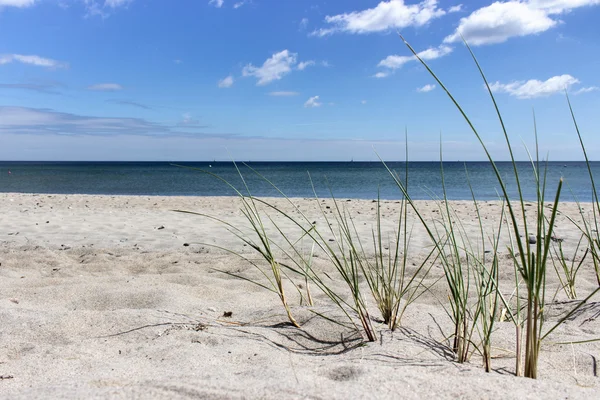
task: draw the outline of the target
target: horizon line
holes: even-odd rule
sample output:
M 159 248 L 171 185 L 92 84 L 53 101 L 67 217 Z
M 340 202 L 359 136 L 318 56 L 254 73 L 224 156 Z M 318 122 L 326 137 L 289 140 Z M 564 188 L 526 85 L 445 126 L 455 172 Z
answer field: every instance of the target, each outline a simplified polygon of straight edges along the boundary
M 93 163 L 383 163 L 403 163 L 408 162 L 405 160 L 245 160 L 240 160 L 0 160 L 0 163 Z M 444 163 L 470 163 L 485 162 L 490 163 L 490 160 L 441 160 Z M 578 163 L 587 161 L 583 160 L 539 160 L 539 162 L 558 163 Z M 409 163 L 417 162 L 440 163 L 440 160 L 412 160 L 408 160 Z M 505 160 L 493 160 L 494 163 L 503 162 L 513 162 L 509 159 Z M 514 160 L 520 163 L 524 162 L 531 163 L 533 160 Z M 600 160 L 588 160 L 591 162 L 599 162 Z

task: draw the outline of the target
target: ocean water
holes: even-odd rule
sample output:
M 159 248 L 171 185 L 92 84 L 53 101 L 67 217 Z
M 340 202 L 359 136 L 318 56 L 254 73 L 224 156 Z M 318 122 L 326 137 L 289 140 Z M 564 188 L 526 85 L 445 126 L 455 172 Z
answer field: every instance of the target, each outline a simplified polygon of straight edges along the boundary
M 0 192 L 71 194 L 138 195 L 194 196 L 227 196 L 236 195 L 235 191 L 224 182 L 211 174 L 217 175 L 245 193 L 244 184 L 232 162 L 184 162 L 178 163 L 198 170 L 183 168 L 164 162 L 0 162 Z M 250 167 L 268 179 L 289 197 L 314 197 L 313 186 L 318 197 L 328 197 L 332 194 L 338 198 L 375 199 L 379 194 L 382 199 L 398 199 L 402 194 L 381 162 L 251 162 L 246 165 L 238 164 L 250 192 L 257 196 L 282 196 L 271 185 L 249 168 Z M 467 171 L 475 197 L 480 200 L 498 200 L 500 189 L 490 164 L 486 162 L 443 162 L 447 198 L 455 200 L 471 200 L 471 191 L 467 182 Z M 582 201 L 592 201 L 591 185 L 585 162 L 550 162 L 547 171 L 547 200 L 553 200 L 559 179 L 564 178 L 562 200 L 571 201 L 576 198 Z M 409 192 L 414 199 L 441 198 L 443 194 L 439 162 L 409 162 L 408 167 L 409 177 L 408 182 Z M 535 183 L 530 163 L 522 162 L 518 164 L 524 196 L 532 201 L 535 197 Z M 500 161 L 498 168 L 506 180 L 511 198 L 517 196 L 512 164 Z M 403 178 L 407 164 L 403 162 L 390 162 L 387 166 Z M 592 162 L 592 168 L 595 176 L 600 177 L 600 162 Z

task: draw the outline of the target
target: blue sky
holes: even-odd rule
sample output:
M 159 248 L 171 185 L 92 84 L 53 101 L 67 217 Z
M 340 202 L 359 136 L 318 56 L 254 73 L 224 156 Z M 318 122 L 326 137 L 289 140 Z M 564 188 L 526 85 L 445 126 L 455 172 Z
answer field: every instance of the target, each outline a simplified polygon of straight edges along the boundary
M 446 160 L 482 160 L 484 155 L 468 127 L 440 87 L 412 55 L 396 34 L 401 32 L 457 97 L 498 159 L 506 159 L 500 128 L 481 80 L 460 36 L 470 42 L 492 86 L 521 159 L 527 158 L 521 142 L 533 148 L 533 109 L 536 116 L 541 151 L 554 161 L 582 159 L 564 95 L 568 90 L 591 157 L 598 160 L 599 143 L 600 77 L 600 0 L 522 0 L 518 1 L 402 0 L 31 0 L 0 0 L 0 160 L 376 160 L 378 154 L 389 160 L 404 160 L 404 129 L 408 129 L 411 160 L 438 160 L 441 135 Z

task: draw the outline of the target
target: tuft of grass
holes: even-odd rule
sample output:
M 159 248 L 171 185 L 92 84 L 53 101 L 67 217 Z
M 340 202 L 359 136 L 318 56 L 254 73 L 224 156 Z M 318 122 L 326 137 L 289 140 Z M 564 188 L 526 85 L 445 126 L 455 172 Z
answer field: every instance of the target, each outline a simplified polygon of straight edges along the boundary
M 222 181 L 234 190 L 242 202 L 242 213 L 249 223 L 256 238 L 251 238 L 239 228 L 227 222 L 205 214 L 176 210 L 211 218 L 223 223 L 227 230 L 260 255 L 270 268 L 267 269 L 232 249 L 220 248 L 238 256 L 257 268 L 268 281 L 268 285 L 239 275 L 229 274 L 248 281 L 274 292 L 278 295 L 292 324 L 299 327 L 290 310 L 283 288 L 283 279 L 292 280 L 288 272 L 301 277 L 307 285 L 306 303 L 310 306 L 313 302 L 308 283 L 310 282 L 319 289 L 354 323 L 351 313 L 357 316 L 368 341 L 376 341 L 375 332 L 361 288 L 360 252 L 355 245 L 352 235 L 352 220 L 334 198 L 338 225 L 334 228 L 328 217 L 315 192 L 315 199 L 334 239 L 333 244 L 323 235 L 303 212 L 270 180 L 249 166 L 244 165 L 265 182 L 272 186 L 292 207 L 292 212 L 288 213 L 278 208 L 267 200 L 252 196 L 242 173 L 234 162 L 234 164 L 248 194 L 247 196 L 224 179 L 210 172 L 197 169 Z M 325 254 L 350 291 L 350 300 L 344 295 L 333 291 L 329 276 L 316 270 L 313 266 L 315 248 Z M 300 231 L 300 237 L 292 238 L 290 232 L 286 232 L 272 215 L 278 215 L 289 222 Z M 309 255 L 304 252 L 301 244 L 302 240 L 307 240 L 314 245 Z M 269 221 L 269 231 L 263 221 Z
M 570 263 L 564 253 L 561 240 L 553 247 L 554 257 L 551 258 L 558 278 L 560 283 L 560 287 L 558 290 L 562 289 L 568 298 L 572 300 L 577 299 L 576 282 L 577 275 L 586 258 L 589 253 L 589 248 L 586 248 L 578 263 L 576 260 L 582 243 L 586 236 L 582 235 L 577 244 Z
M 410 260 L 410 246 L 413 228 L 409 229 L 408 213 L 409 206 L 405 197 L 401 196 L 397 212 L 397 223 L 394 238 L 384 243 L 383 239 L 384 235 L 382 228 L 381 202 L 378 194 L 376 213 L 376 227 L 372 232 L 373 249 L 375 254 L 374 261 L 369 257 L 365 257 L 366 252 L 361 250 L 362 258 L 361 268 L 384 322 L 393 332 L 401 323 L 402 316 L 408 307 L 429 289 L 423 284 L 437 258 L 435 245 L 429 252 L 425 258 L 418 264 Z M 409 171 L 408 164 L 408 145 L 406 145 L 404 181 L 408 186 Z M 416 268 L 409 272 L 409 262 Z M 407 144 L 407 136 L 405 132 L 405 143 Z
M 353 315 L 358 319 L 361 330 L 368 341 L 376 341 L 376 335 L 365 294 L 370 292 L 386 324 L 393 330 L 397 327 L 406 308 L 427 290 L 423 283 L 435 261 L 433 249 L 420 263 L 409 268 L 410 241 L 411 233 L 408 227 L 407 206 L 402 199 L 393 238 L 389 238 L 383 228 L 381 200 L 377 199 L 377 210 L 370 238 L 361 237 L 355 223 L 354 218 L 344 204 L 338 201 L 331 192 L 331 207 L 325 207 L 318 197 L 311 178 L 309 177 L 323 223 L 317 226 L 270 180 L 246 164 L 248 169 L 276 190 L 291 206 L 292 212 L 287 212 L 277 207 L 268 200 L 252 196 L 241 171 L 235 166 L 245 186 L 245 194 L 223 179 L 207 171 L 199 170 L 221 180 L 235 191 L 242 203 L 242 212 L 251 227 L 252 238 L 238 227 L 227 222 L 204 214 L 198 214 L 222 222 L 227 230 L 260 255 L 264 263 L 258 263 L 231 249 L 223 249 L 245 260 L 258 269 L 267 280 L 267 284 L 230 273 L 276 293 L 283 305 L 290 321 L 295 326 L 299 326 L 290 310 L 284 288 L 285 279 L 292 281 L 291 276 L 301 277 L 306 287 L 306 295 L 300 293 L 302 302 L 310 306 L 314 305 L 310 287 L 317 288 L 354 323 Z M 314 256 L 317 252 L 325 257 L 347 289 L 345 293 L 334 290 L 330 275 L 316 269 L 313 263 Z M 299 234 L 296 238 L 276 220 L 275 215 L 288 221 Z M 308 242 L 312 248 L 308 255 L 303 249 L 303 242 Z
M 586 165 L 592 189 L 592 219 L 590 222 L 584 213 L 582 207 L 578 204 L 583 223 L 576 224 L 586 238 L 593 262 L 598 285 L 600 286 L 600 199 L 592 171 L 591 165 L 575 115 L 568 94 L 565 93 L 569 110 L 585 160 Z
M 460 364 L 469 360 L 470 348 L 475 327 L 476 318 L 473 318 L 473 305 L 470 301 L 471 280 L 479 255 L 474 248 L 473 241 L 468 234 L 448 201 L 442 159 L 440 165 L 440 173 L 442 180 L 443 200 L 440 205 L 440 215 L 441 219 L 438 223 L 440 227 L 435 226 L 435 235 L 430 238 L 444 244 L 438 248 L 449 293 L 448 299 L 450 304 L 451 311 L 449 315 L 454 325 L 453 342 L 452 348 Z M 479 215 L 478 203 L 474 201 L 475 207 Z
M 408 306 L 418 299 L 428 289 L 423 283 L 437 259 L 434 246 L 419 264 L 413 264 L 415 268 L 410 273 L 408 268 L 409 264 L 411 232 L 407 228 L 407 204 L 403 199 L 401 202 L 395 238 L 390 240 L 385 247 L 382 240 L 380 201 L 377 202 L 377 230 L 373 232 L 373 246 L 376 255 L 373 262 L 368 258 L 364 258 L 363 272 L 384 321 L 393 332 L 401 323 L 402 317 Z
M 375 227 L 371 233 L 373 255 L 369 252 L 368 241 L 360 236 L 353 217 L 345 206 L 337 200 L 331 191 L 331 198 L 333 205 L 329 212 L 319 200 L 313 184 L 313 192 L 323 219 L 326 232 L 321 232 L 318 226 L 306 233 L 327 258 L 349 290 L 352 303 L 351 309 L 358 317 L 367 340 L 375 341 L 376 337 L 363 290 L 369 290 L 381 314 L 383 320 L 393 331 L 399 324 L 402 316 L 407 307 L 426 291 L 423 282 L 433 265 L 434 259 L 432 250 L 412 272 L 408 271 L 410 236 L 407 221 L 407 207 L 401 199 L 397 226 L 393 239 L 386 242 L 382 225 L 381 198 L 376 201 Z M 311 280 L 339 306 L 349 305 L 341 296 L 333 291 L 327 281 L 322 278 L 318 272 L 311 270 L 309 276 Z M 297 226 L 301 226 L 299 219 L 285 216 Z M 304 214 L 297 210 L 305 222 L 309 220 Z M 294 253 L 298 256 L 298 252 L 290 242 Z M 366 288 L 361 285 L 362 280 L 366 282 Z M 306 261 L 302 261 L 297 264 L 307 265 Z M 326 237 L 332 237 L 334 241 L 330 241 Z
M 500 301 L 502 298 L 499 287 L 499 260 L 498 251 L 505 213 L 504 201 L 502 201 L 501 208 L 501 214 L 497 230 L 489 239 L 491 250 L 486 250 L 486 234 L 483 225 L 479 206 L 474 193 L 468 173 L 467 169 L 465 164 L 465 170 L 468 184 L 470 188 L 472 200 L 475 205 L 481 240 L 481 251 L 475 259 L 474 274 L 475 286 L 477 290 L 475 318 L 478 322 L 477 327 L 481 341 L 480 346 L 480 351 L 483 361 L 485 372 L 491 372 L 491 360 L 492 334 L 494 331 L 494 325 L 498 318 L 498 312 Z M 491 253 L 488 257 L 488 252 Z
M 268 285 L 230 273 L 229 274 L 243 279 L 256 284 L 277 294 L 286 312 L 288 319 L 293 326 L 300 327 L 300 326 L 292 314 L 289 306 L 284 288 L 284 280 L 287 276 L 275 252 L 279 247 L 267 232 L 263 216 L 258 207 L 258 203 L 251 193 L 242 174 L 237 165 L 234 163 L 236 169 L 248 194 L 247 196 L 245 195 L 231 184 L 218 176 L 204 170 L 177 165 L 184 168 L 195 169 L 210 175 L 222 181 L 236 192 L 242 203 L 241 211 L 248 222 L 255 236 L 255 239 L 250 238 L 241 230 L 228 222 L 204 214 L 180 210 L 174 210 L 180 212 L 208 217 L 216 220 L 221 223 L 234 235 L 257 252 L 267 264 L 267 269 L 237 252 L 235 252 L 230 249 L 223 249 L 245 260 L 258 269 L 268 282 Z
M 498 247 L 502 224 L 500 223 L 497 231 L 490 239 L 492 250 L 487 250 L 484 229 L 481 218 L 479 204 L 473 191 L 466 166 L 465 174 L 471 193 L 473 203 L 479 224 L 479 236 L 474 238 L 468 233 L 459 216 L 448 201 L 443 164 L 442 149 L 440 140 L 440 170 L 443 198 L 437 200 L 440 218 L 432 222 L 426 219 L 408 193 L 406 182 L 401 181 L 388 167 L 388 170 L 425 229 L 437 253 L 436 258 L 441 262 L 448 291 L 449 309 L 442 304 L 453 324 L 454 329 L 449 338 L 453 338 L 452 349 L 456 356 L 457 362 L 462 363 L 468 361 L 473 351 L 477 349 L 481 353 L 486 371 L 491 370 L 491 337 L 497 314 L 497 307 L 499 295 L 498 286 Z M 473 337 L 475 331 L 479 332 L 480 342 L 475 344 Z M 477 294 L 472 296 L 472 290 Z
M 547 332 L 543 333 L 547 266 L 552 234 L 555 224 L 563 181 L 559 180 L 554 200 L 547 205 L 546 200 L 546 178 L 547 164 L 540 170 L 539 154 L 537 146 L 537 132 L 535 128 L 536 144 L 536 161 L 530 156 L 535 183 L 536 195 L 536 216 L 531 220 L 525 215 L 525 199 L 522 188 L 520 177 L 511 142 L 499 108 L 486 77 L 472 50 L 465 41 L 466 46 L 479 72 L 494 106 L 501 127 L 512 165 L 518 193 L 516 202 L 510 199 L 506 184 L 479 132 L 458 102 L 439 78 L 404 38 L 400 37 L 408 48 L 427 70 L 445 92 L 463 117 L 476 137 L 493 169 L 508 211 L 509 225 L 512 238 L 509 251 L 526 288 L 527 294 L 525 324 L 525 361 L 524 376 L 532 378 L 537 378 L 538 362 L 542 340 L 564 322 L 564 318 Z M 597 292 L 596 290 L 574 308 L 568 315 L 575 311 Z M 598 210 L 600 216 L 600 204 Z M 535 240 L 529 240 L 530 236 Z

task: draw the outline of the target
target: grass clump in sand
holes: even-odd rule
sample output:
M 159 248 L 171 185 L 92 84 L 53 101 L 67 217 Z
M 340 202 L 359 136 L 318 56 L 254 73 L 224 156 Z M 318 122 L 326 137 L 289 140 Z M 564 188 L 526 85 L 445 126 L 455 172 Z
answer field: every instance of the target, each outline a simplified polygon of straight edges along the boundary
M 376 227 L 372 232 L 372 240 L 375 257 L 371 258 L 363 249 L 360 237 L 356 235 L 360 250 L 361 270 L 367 282 L 372 295 L 384 321 L 393 332 L 399 325 L 406 308 L 429 289 L 423 283 L 438 258 L 436 246 L 432 246 L 430 251 L 421 263 L 414 264 L 415 268 L 409 273 L 408 264 L 413 262 L 410 258 L 410 247 L 413 227 L 409 228 L 408 213 L 410 207 L 407 196 L 402 195 L 398 205 L 397 223 L 394 238 L 384 243 L 384 234 L 382 230 L 381 209 L 381 202 L 378 195 L 376 214 Z M 408 146 L 406 146 L 406 165 L 404 173 L 404 185 L 408 186 L 409 171 L 408 162 Z M 393 173 L 394 179 L 400 179 L 397 174 Z
M 586 247 L 582 255 L 577 262 L 577 256 L 582 244 L 587 235 L 582 235 L 578 242 L 570 262 L 568 257 L 564 253 L 562 241 L 553 246 L 554 257 L 551 257 L 560 285 L 558 290 L 562 290 L 569 299 L 573 300 L 577 299 L 576 281 L 577 275 L 589 253 L 590 247 Z
M 225 180 L 207 171 L 202 171 L 223 181 L 235 191 L 242 203 L 242 212 L 251 227 L 250 232 L 245 232 L 225 221 L 219 219 L 229 231 L 263 258 L 263 263 L 256 262 L 241 254 L 230 249 L 223 249 L 244 259 L 259 270 L 268 283 L 234 275 L 277 293 L 292 325 L 300 326 L 293 317 L 284 290 L 284 280 L 299 288 L 295 281 L 302 280 L 307 288 L 316 287 L 360 329 L 368 341 L 376 341 L 376 334 L 369 308 L 368 296 L 372 298 L 380 313 L 383 321 L 392 330 L 396 329 L 406 308 L 427 290 L 423 283 L 435 260 L 433 249 L 420 263 L 409 265 L 411 232 L 407 222 L 407 204 L 401 199 L 393 238 L 388 238 L 382 228 L 381 199 L 376 200 L 376 214 L 370 238 L 361 237 L 349 210 L 331 194 L 331 206 L 324 206 L 312 187 L 323 223 L 315 224 L 273 183 L 257 171 L 246 165 L 249 170 L 277 191 L 292 207 L 292 212 L 285 212 L 267 199 L 260 199 L 252 195 L 242 173 L 236 165 L 237 170 L 244 184 L 244 193 Z M 331 277 L 321 270 L 316 269 L 313 262 L 315 253 L 319 253 L 334 268 L 337 278 L 344 282 L 346 291 L 334 290 Z M 313 305 L 313 297 L 308 290 L 305 295 L 299 291 L 302 303 Z M 308 255 L 305 250 L 306 242 L 312 248 Z M 287 221 L 288 229 L 283 228 L 282 222 Z M 355 324 L 355 317 L 360 324 Z
M 592 217 L 590 222 L 579 204 L 579 208 L 582 218 L 582 223 L 576 224 L 587 240 L 589 250 L 592 256 L 598 285 L 600 286 L 600 200 L 591 167 L 591 165 L 575 115 L 569 98 L 567 94 L 568 106 L 577 135 L 585 160 L 588 174 L 590 179 L 592 190 Z
M 525 318 L 525 354 L 524 377 L 537 378 L 539 355 L 542 341 L 571 315 L 597 293 L 598 289 L 581 301 L 551 328 L 546 331 L 542 330 L 545 320 L 544 314 L 546 307 L 546 280 L 552 236 L 558 210 L 563 180 L 559 180 L 554 198 L 550 203 L 546 203 L 546 180 L 547 164 L 540 163 L 538 150 L 536 147 L 536 159 L 530 158 L 536 186 L 535 218 L 528 218 L 525 212 L 525 197 L 522 189 L 520 177 L 511 142 L 500 111 L 486 77 L 470 47 L 465 43 L 483 80 L 498 117 L 512 165 L 518 193 L 515 201 L 510 198 L 505 180 L 502 176 L 481 136 L 461 106 L 444 84 L 401 35 L 405 44 L 445 92 L 463 117 L 476 137 L 493 169 L 507 208 L 508 226 L 511 237 L 509 251 L 514 261 L 516 270 L 522 279 L 526 289 Z M 520 347 L 519 337 L 516 346 Z M 518 279 L 515 284 L 518 290 Z M 458 246 L 451 242 L 451 246 Z
M 368 341 L 375 341 L 376 337 L 366 295 L 369 291 L 374 300 L 384 322 L 393 330 L 397 327 L 406 308 L 420 296 L 426 289 L 423 282 L 434 262 L 432 250 L 410 273 L 407 267 L 409 256 L 410 232 L 407 223 L 407 208 L 403 199 L 400 206 L 394 238 L 386 240 L 382 227 L 381 204 L 380 198 L 376 202 L 376 215 L 370 241 L 360 236 L 353 217 L 345 206 L 331 194 L 332 207 L 324 207 L 313 188 L 316 203 L 324 222 L 324 229 L 309 222 L 309 218 L 267 178 L 253 171 L 274 187 L 294 208 L 299 217 L 283 212 L 265 200 L 259 200 L 270 210 L 281 215 L 302 231 L 303 236 L 311 241 L 318 250 L 323 254 L 345 284 L 348 293 L 338 293 L 333 289 L 328 276 L 312 267 L 311 259 L 306 259 L 297 245 L 298 241 L 292 241 L 288 234 L 277 226 L 277 232 L 285 246 L 279 246 L 285 259 L 295 266 L 287 268 L 313 283 L 351 319 L 349 311 L 358 317 L 363 333 Z
M 393 331 L 400 325 L 402 317 L 407 307 L 427 291 L 427 287 L 422 284 L 437 258 L 434 246 L 422 262 L 417 265 L 410 274 L 408 268 L 410 262 L 409 251 L 411 234 L 408 228 L 408 204 L 404 198 L 400 201 L 398 221 L 394 238 L 386 242 L 382 241 L 384 236 L 381 225 L 381 202 L 377 200 L 376 227 L 372 233 L 373 249 L 376 256 L 372 259 L 367 256 L 367 252 L 361 250 L 361 269 L 384 322 Z M 360 238 L 357 236 L 360 246 Z
M 448 200 L 444 172 L 442 150 L 440 145 L 440 170 L 443 198 L 437 200 L 439 218 L 431 221 L 426 218 L 412 199 L 405 181 L 400 180 L 388 167 L 390 174 L 425 229 L 434 246 L 436 257 L 442 265 L 444 278 L 448 289 L 447 303 L 441 300 L 441 303 L 452 322 L 454 328 L 452 333 L 448 338 L 452 340 L 451 348 L 455 355 L 457 362 L 462 363 L 468 361 L 473 351 L 473 346 L 482 355 L 486 372 L 491 370 L 491 338 L 497 314 L 499 300 L 498 277 L 498 247 L 502 224 L 498 225 L 497 231 L 490 236 L 486 236 L 481 218 L 479 204 L 472 189 L 467 170 L 465 166 L 465 175 L 471 191 L 473 205 L 477 216 L 479 234 L 476 238 L 468 234 L 458 215 Z M 473 337 L 477 331 L 481 340 L 476 344 Z M 490 240 L 491 251 L 486 245 L 486 237 Z
M 236 255 L 243 259 L 258 269 L 268 283 L 266 284 L 253 280 L 249 281 L 277 294 L 284 308 L 290 323 L 296 327 L 300 326 L 292 314 L 286 295 L 284 287 L 284 279 L 289 278 L 276 255 L 278 245 L 272 241 L 266 227 L 263 216 L 257 204 L 260 201 L 250 195 L 246 196 L 231 184 L 214 174 L 204 171 L 202 171 L 215 177 L 223 181 L 237 193 L 242 202 L 241 212 L 249 223 L 254 235 L 254 239 L 250 237 L 237 227 L 221 219 L 216 218 L 209 215 L 189 211 L 179 210 L 174 211 L 203 216 L 214 219 L 225 225 L 227 230 L 237 237 L 244 243 L 256 251 L 267 265 L 265 269 L 262 264 L 259 264 L 230 249 L 220 248 Z M 240 171 L 239 174 L 246 189 L 249 194 L 249 189 Z M 229 273 L 228 274 L 244 279 L 240 275 Z M 186 168 L 191 167 L 180 166 Z

